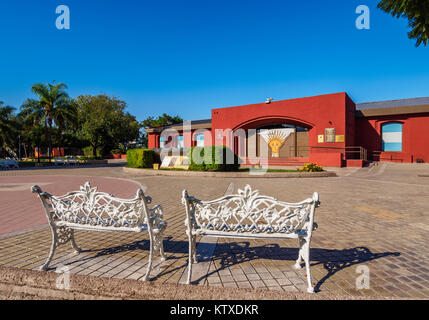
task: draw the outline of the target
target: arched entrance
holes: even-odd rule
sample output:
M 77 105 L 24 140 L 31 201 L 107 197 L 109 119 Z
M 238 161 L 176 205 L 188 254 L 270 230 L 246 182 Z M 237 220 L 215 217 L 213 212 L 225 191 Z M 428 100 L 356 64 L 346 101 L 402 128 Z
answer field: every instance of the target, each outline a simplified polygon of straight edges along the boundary
M 235 151 L 242 159 L 246 158 L 245 163 L 255 163 L 255 160 L 259 158 L 263 163 L 275 166 L 288 165 L 300 165 L 308 161 L 309 157 L 309 133 L 313 126 L 309 123 L 295 119 L 284 117 L 272 117 L 263 119 L 254 119 L 243 124 L 234 129 L 234 132 L 241 132 L 235 135 Z M 240 147 L 240 142 L 243 143 L 243 130 L 245 133 L 245 148 Z

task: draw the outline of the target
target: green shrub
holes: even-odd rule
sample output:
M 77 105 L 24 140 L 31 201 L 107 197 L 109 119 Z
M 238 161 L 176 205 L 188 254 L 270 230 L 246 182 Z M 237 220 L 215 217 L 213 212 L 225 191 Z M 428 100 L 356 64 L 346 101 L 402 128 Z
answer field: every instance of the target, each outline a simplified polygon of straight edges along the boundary
M 134 168 L 153 168 L 154 158 L 154 151 L 149 149 L 132 149 L 127 151 L 127 158 L 128 166 Z
M 118 148 L 116 149 L 114 149 L 109 152 L 112 154 L 122 154 L 122 150 Z
M 237 155 L 234 154 L 231 149 L 230 149 L 225 146 L 210 146 L 206 147 L 193 147 L 189 150 L 188 154 L 189 162 L 189 171 L 238 171 L 240 164 L 240 160 Z M 230 163 L 226 163 L 228 159 Z

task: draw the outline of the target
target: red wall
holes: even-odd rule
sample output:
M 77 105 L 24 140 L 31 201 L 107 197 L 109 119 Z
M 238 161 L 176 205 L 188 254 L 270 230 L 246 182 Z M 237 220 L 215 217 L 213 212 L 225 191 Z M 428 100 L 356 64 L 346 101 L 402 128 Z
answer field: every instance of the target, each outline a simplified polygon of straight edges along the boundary
M 150 149 L 159 148 L 159 134 L 148 134 L 148 148 Z
M 339 93 L 312 97 L 272 102 L 268 104 L 263 103 L 234 107 L 216 109 L 212 110 L 212 129 L 231 129 L 235 131 L 240 128 L 246 129 L 258 127 L 266 124 L 278 122 L 285 122 L 292 123 L 309 128 L 309 146 L 322 147 L 343 147 L 353 145 L 355 138 L 354 121 L 355 105 L 346 93 Z M 321 165 L 329 166 L 332 165 L 341 165 L 341 154 L 344 150 L 330 149 L 326 149 L 319 148 L 316 153 L 310 152 L 310 159 Z M 318 135 L 325 135 L 325 128 L 335 128 L 335 135 L 345 135 L 345 142 L 325 143 L 318 143 Z M 213 144 L 220 144 L 225 143 L 225 139 L 218 139 L 217 134 L 213 133 Z M 353 128 L 346 132 L 346 125 L 347 121 Z
M 256 128 L 267 124 L 279 122 L 294 124 L 309 128 L 309 146 L 317 148 L 310 149 L 309 161 L 325 166 L 361 165 L 360 163 L 351 161 L 347 162 L 343 147 L 350 146 L 361 146 L 368 150 L 368 159 L 380 160 L 372 157 L 374 151 L 381 151 L 382 146 L 381 135 L 381 124 L 392 121 L 398 121 L 403 123 L 403 152 L 397 152 L 381 153 L 380 161 L 413 162 L 420 158 L 429 163 L 429 114 L 422 114 L 387 116 L 381 116 L 366 118 L 356 118 L 356 104 L 344 93 L 331 94 L 304 98 L 270 102 L 270 104 L 263 103 L 233 107 L 212 109 L 212 132 L 205 130 L 205 145 L 218 144 L 225 144 L 231 147 L 230 143 L 224 138 L 218 139 L 216 129 L 231 130 Z M 335 135 L 345 135 L 345 142 L 325 143 L 318 143 L 318 135 L 325 135 L 325 128 L 335 128 Z M 159 134 L 149 134 L 148 140 L 149 148 L 159 148 Z M 190 133 L 184 133 L 184 140 L 185 147 L 197 145 L 195 141 L 191 141 Z
M 382 151 L 382 145 L 381 127 L 383 123 L 395 121 L 403 123 L 402 143 L 403 147 L 402 152 L 383 152 L 380 156 L 380 161 L 409 162 L 416 162 L 417 159 L 422 159 L 426 162 L 429 162 L 429 114 L 414 114 L 410 115 L 383 116 L 367 118 L 358 118 L 356 121 L 356 131 L 357 143 L 368 150 L 368 155 L 371 160 L 373 151 Z M 374 160 L 378 160 L 377 156 Z

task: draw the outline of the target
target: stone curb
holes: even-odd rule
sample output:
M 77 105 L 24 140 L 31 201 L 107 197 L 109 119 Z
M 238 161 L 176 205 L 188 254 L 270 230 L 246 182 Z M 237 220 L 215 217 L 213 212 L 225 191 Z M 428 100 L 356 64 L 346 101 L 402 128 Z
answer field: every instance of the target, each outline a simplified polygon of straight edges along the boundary
M 65 300 L 140 300 L 258 300 L 348 300 L 365 300 L 370 298 L 343 296 L 319 293 L 315 294 L 281 292 L 256 289 L 237 289 L 218 287 L 205 287 L 190 285 L 163 284 L 133 280 L 114 279 L 81 275 L 70 274 L 70 290 L 63 290 L 57 289 L 56 284 L 59 274 L 52 272 L 45 272 L 6 267 L 0 267 L 0 299 L 25 299 L 44 300 L 48 299 Z
M 163 170 L 141 169 L 135 168 L 123 167 L 124 172 L 130 174 L 150 176 L 169 176 L 192 177 L 205 177 L 228 178 L 312 178 L 333 177 L 337 177 L 337 173 L 328 171 L 322 172 L 267 172 L 263 174 L 250 174 L 246 172 L 207 172 L 185 171 Z

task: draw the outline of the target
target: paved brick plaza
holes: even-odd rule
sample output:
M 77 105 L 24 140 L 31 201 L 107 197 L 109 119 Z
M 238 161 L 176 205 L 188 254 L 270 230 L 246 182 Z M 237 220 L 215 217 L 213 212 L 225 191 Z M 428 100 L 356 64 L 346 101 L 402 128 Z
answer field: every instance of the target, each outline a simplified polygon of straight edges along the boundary
M 0 265 L 36 270 L 46 260 L 51 242 L 51 234 L 39 200 L 29 191 L 29 186 L 37 182 L 48 192 L 60 194 L 86 180 L 106 191 L 119 196 L 134 196 L 139 183 L 153 199 L 153 203 L 163 205 L 168 226 L 164 243 L 168 260 L 161 265 L 158 263 L 153 273 L 154 281 L 161 283 L 183 283 L 186 273 L 188 244 L 184 226 L 185 212 L 180 200 L 182 188 L 187 188 L 190 194 L 202 199 L 212 199 L 222 196 L 233 182 L 235 189 L 248 184 L 264 193 L 289 202 L 304 200 L 316 190 L 320 194 L 322 205 L 316 212 L 315 220 L 319 226 L 312 239 L 311 258 L 313 281 L 320 292 L 343 295 L 429 298 L 429 211 L 429 165 L 382 164 L 373 168 L 337 170 L 339 177 L 332 178 L 280 179 L 250 178 L 214 178 L 139 176 L 124 173 L 122 168 L 101 168 L 7 171 L 0 172 Z M 296 271 L 292 267 L 298 255 L 297 240 L 218 240 L 202 238 L 198 248 L 202 261 L 195 269 L 193 281 L 202 285 L 305 292 L 305 271 Z M 142 280 L 148 259 L 149 245 L 147 234 L 77 231 L 76 241 L 85 251 L 79 255 L 74 255 L 69 245 L 60 246 L 51 265 L 53 271 L 58 265 L 68 265 L 73 273 L 95 276 Z M 356 267 L 366 265 L 370 271 L 370 290 L 357 290 L 355 284 L 358 275 Z M 205 257 L 206 252 L 213 252 L 213 258 Z

